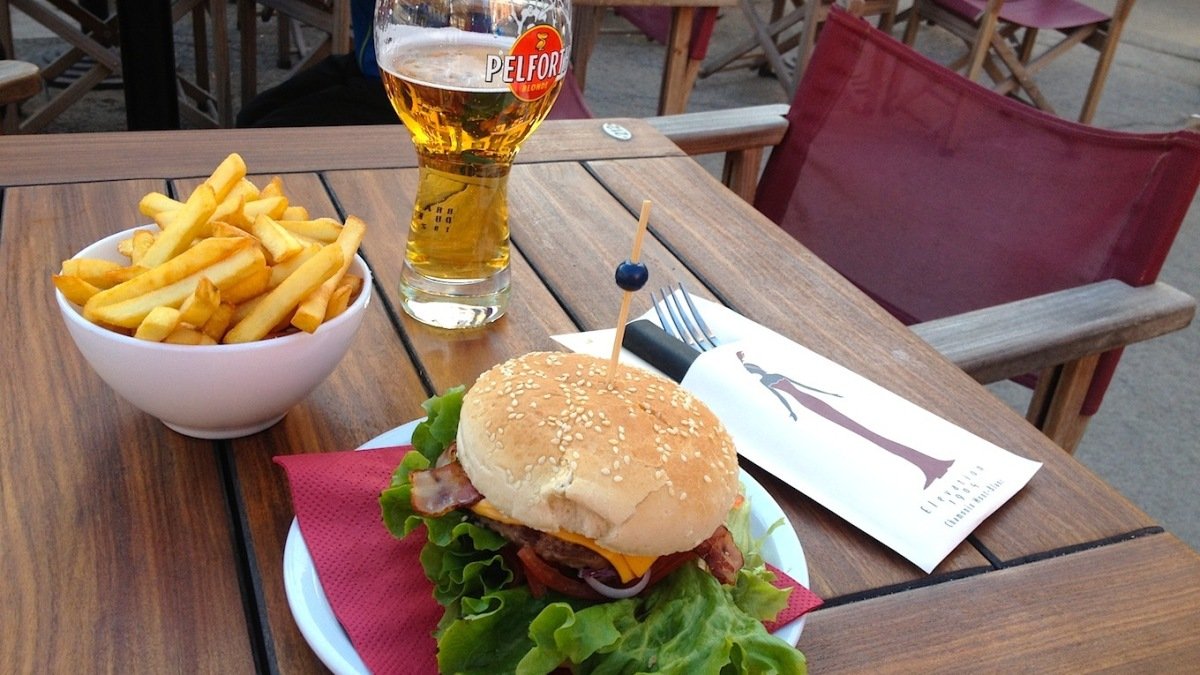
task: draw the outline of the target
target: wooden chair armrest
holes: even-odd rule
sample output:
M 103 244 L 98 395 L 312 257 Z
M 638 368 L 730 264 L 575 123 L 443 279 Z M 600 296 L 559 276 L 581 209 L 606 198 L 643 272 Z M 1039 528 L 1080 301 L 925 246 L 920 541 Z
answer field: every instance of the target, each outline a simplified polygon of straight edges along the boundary
M 788 126 L 785 116 L 789 107 L 781 104 L 766 105 L 655 117 L 646 120 L 690 155 L 725 153 L 722 182 L 748 202 L 753 202 L 765 148 L 774 146 L 781 141 Z
M 785 117 L 789 107 L 783 104 L 766 105 L 663 116 L 647 118 L 647 122 L 669 138 L 689 155 L 700 155 L 774 146 L 781 140 L 788 126 Z
M 1190 323 L 1196 311 L 1196 299 L 1162 282 L 1134 288 L 1115 279 L 914 325 L 911 330 L 981 383 L 994 382 L 1065 363 L 1182 329 Z

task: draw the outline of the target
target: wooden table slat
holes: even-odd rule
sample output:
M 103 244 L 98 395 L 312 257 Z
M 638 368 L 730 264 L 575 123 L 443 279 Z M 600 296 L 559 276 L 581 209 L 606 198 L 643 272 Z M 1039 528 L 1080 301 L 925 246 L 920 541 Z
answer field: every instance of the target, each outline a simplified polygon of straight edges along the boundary
M 809 616 L 799 644 L 809 660 L 811 673 L 925 673 L 961 671 L 965 666 L 977 672 L 1193 672 L 1200 659 L 1200 556 L 1172 535 L 1158 534 L 1061 557 L 852 604 L 818 610 Z
M 262 173 L 284 173 L 381 168 L 415 168 L 417 158 L 406 130 L 400 124 L 320 128 L 237 129 L 31 135 L 6 137 L 0 147 L 0 186 L 28 185 L 141 178 L 207 176 L 229 152 L 241 153 L 251 171 Z M 516 158 L 521 163 L 606 157 L 611 158 L 650 154 L 683 156 L 682 151 L 641 119 L 612 119 L 640 139 L 634 144 L 603 133 L 600 120 L 572 120 L 555 122 L 558 134 L 533 133 Z M 71 157 L 69 164 L 46 163 L 45 157 Z
M 219 458 L 212 444 L 179 436 L 119 398 L 85 362 L 70 339 L 56 304 L 50 278 L 62 261 L 93 240 L 138 223 L 137 199 L 147 191 L 164 187 L 161 180 L 7 189 L 0 231 L 0 287 L 7 315 L 19 329 L 0 343 L 4 422 L 0 427 L 0 563 L 5 571 L 4 630 L 0 631 L 0 662 L 14 672 L 75 672 L 86 670 L 166 672 L 184 663 L 199 670 L 250 671 L 254 666 L 237 573 L 237 559 Z

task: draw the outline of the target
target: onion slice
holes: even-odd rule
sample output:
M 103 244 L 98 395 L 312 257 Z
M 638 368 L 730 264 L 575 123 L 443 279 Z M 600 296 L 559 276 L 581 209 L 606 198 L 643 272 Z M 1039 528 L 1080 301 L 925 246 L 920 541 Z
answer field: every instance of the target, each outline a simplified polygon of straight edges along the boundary
M 650 581 L 651 575 L 648 570 L 635 585 L 627 587 L 617 587 L 609 586 L 599 581 L 592 575 L 584 573 L 582 576 L 584 581 L 594 590 L 604 596 L 610 599 L 624 599 L 632 597 L 644 590 Z

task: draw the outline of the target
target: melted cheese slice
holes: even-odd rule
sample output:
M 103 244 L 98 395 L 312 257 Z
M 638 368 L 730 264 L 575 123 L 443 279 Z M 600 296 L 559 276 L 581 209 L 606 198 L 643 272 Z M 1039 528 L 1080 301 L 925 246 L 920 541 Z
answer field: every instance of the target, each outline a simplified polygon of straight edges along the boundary
M 565 541 L 585 547 L 600 555 L 610 562 L 619 575 L 623 583 L 628 583 L 645 575 L 658 556 L 640 556 L 617 553 L 601 546 L 591 539 L 577 534 L 560 530 L 552 535 Z M 523 524 L 501 513 L 484 498 L 470 508 L 478 515 L 502 523 L 515 525 Z

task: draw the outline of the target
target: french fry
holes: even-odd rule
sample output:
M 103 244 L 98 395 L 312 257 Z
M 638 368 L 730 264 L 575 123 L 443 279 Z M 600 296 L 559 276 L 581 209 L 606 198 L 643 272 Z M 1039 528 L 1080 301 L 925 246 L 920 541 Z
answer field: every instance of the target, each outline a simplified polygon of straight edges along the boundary
M 231 321 L 232 325 L 236 325 L 246 318 L 262 300 L 268 295 L 264 293 L 243 302 L 234 306 L 234 310 L 231 316 Z
M 195 329 L 183 326 L 178 326 L 165 337 L 162 342 L 171 344 L 194 345 L 216 345 L 217 343 L 215 339 L 203 332 Z
M 160 213 L 174 211 L 181 209 L 185 204 L 164 194 L 156 192 L 152 192 L 145 195 L 139 202 L 139 212 L 144 216 L 152 218 Z
M 139 230 L 132 235 L 131 242 L 130 258 L 132 264 L 141 266 L 146 253 L 153 244 L 156 238 L 155 234 L 147 230 Z
M 295 205 L 289 205 L 285 210 L 281 218 L 287 220 L 306 220 L 310 218 L 306 207 Z
M 235 309 L 234 304 L 227 302 L 222 302 L 211 315 L 206 323 L 201 327 L 201 331 L 211 339 L 215 341 L 220 341 L 231 324 Z
M 174 283 L 239 252 L 246 249 L 257 248 L 254 241 L 242 238 L 208 238 L 178 256 L 125 282 L 104 291 L 93 297 L 84 308 L 85 316 L 92 309 L 142 295 Z
M 237 284 L 231 287 L 222 293 L 222 298 L 234 305 L 238 305 L 264 293 L 268 290 L 268 285 L 272 270 L 264 264 L 256 269 Z
M 158 236 L 138 262 L 145 267 L 154 267 L 174 257 L 187 248 L 203 231 L 216 208 L 217 202 L 212 188 L 205 183 L 196 188 L 185 204 L 184 208 L 176 212 L 169 222 L 164 225 L 160 222 L 163 230 Z
M 268 290 L 272 289 L 279 285 L 284 279 L 292 274 L 297 268 L 322 249 L 322 245 L 314 242 L 306 247 L 303 251 L 284 262 L 275 265 L 271 267 L 271 275 L 268 285 Z
M 290 220 L 286 219 L 278 221 L 280 225 L 295 235 L 301 236 L 310 240 L 327 244 L 336 241 L 343 228 L 342 224 L 331 218 L 317 218 L 319 219 Z
M 259 199 L 274 197 L 281 197 L 285 196 L 283 182 L 281 176 L 273 176 L 265 186 L 260 190 Z
M 139 265 L 130 265 L 132 266 L 122 267 L 96 278 L 95 285 L 102 290 L 106 290 L 131 279 L 147 271 L 146 268 Z
M 191 295 L 184 300 L 179 309 L 181 322 L 196 326 L 204 325 L 221 302 L 221 293 L 208 278 L 204 277 L 200 279 Z
M 136 327 L 146 315 L 156 307 L 165 305 L 178 308 L 187 297 L 193 293 L 200 279 L 206 277 L 222 292 L 235 285 L 257 268 L 264 264 L 263 252 L 249 240 L 232 240 L 244 245 L 236 252 L 167 285 L 150 288 L 139 294 L 128 297 L 123 293 L 115 294 L 120 299 L 114 302 L 108 302 L 109 298 L 98 300 L 103 294 L 118 290 L 125 286 L 140 287 L 135 285 L 144 278 L 154 275 L 159 269 L 153 269 L 126 283 L 93 296 L 84 307 L 84 316 L 95 322 L 130 328 Z M 206 241 L 224 241 L 214 239 Z
M 325 319 L 329 302 L 333 292 L 351 264 L 365 234 L 365 223 L 356 217 L 349 216 L 335 244 L 342 252 L 342 264 L 335 274 L 326 281 L 300 304 L 291 320 L 292 325 L 308 333 L 314 332 Z
M 111 261 L 96 259 L 86 259 L 78 258 L 64 261 L 61 272 L 63 276 L 77 277 L 99 290 L 104 290 L 126 281 L 144 272 L 145 268 L 137 265 L 123 266 Z
M 210 224 L 217 222 L 223 222 L 244 229 L 245 216 L 243 212 L 245 201 L 244 195 L 235 191 L 230 193 L 224 200 L 219 203 L 209 219 Z
M 247 230 L 224 221 L 214 221 L 210 223 L 210 236 L 215 237 L 240 237 L 253 239 L 257 242 L 257 238 Z
M 259 198 L 260 190 L 252 181 L 247 178 L 243 178 L 237 185 L 235 189 L 245 196 L 246 201 L 252 201 Z
M 344 255 L 341 245 L 331 244 L 323 248 L 259 301 L 251 312 L 231 328 L 222 341 L 227 344 L 258 340 L 267 335 L 274 326 L 282 321 L 299 303 L 339 270 L 343 263 Z
M 282 196 L 275 196 L 246 201 L 243 209 L 243 213 L 249 222 L 252 224 L 259 214 L 265 214 L 269 216 L 274 220 L 280 219 L 288 206 L 288 200 Z
M 348 307 L 351 301 L 361 290 L 363 282 L 362 278 L 355 275 L 346 274 L 341 280 L 331 296 L 326 311 L 325 321 L 329 321 L 343 313 Z
M 52 281 L 57 289 L 71 302 L 82 307 L 91 297 L 100 292 L 99 288 L 78 276 L 64 275 L 52 275 Z
M 285 261 L 299 253 L 304 249 L 304 245 L 272 218 L 264 214 L 260 214 L 255 220 L 251 228 L 251 233 L 257 237 L 268 254 L 270 262 L 274 264 Z
M 138 325 L 134 334 L 134 338 L 156 342 L 162 342 L 180 323 L 180 310 L 165 306 L 159 306 L 152 309 Z
M 86 258 L 74 258 L 63 261 L 60 272 L 63 275 L 80 277 L 89 282 L 94 284 L 95 280 L 122 268 L 120 264 L 109 260 Z
M 223 200 L 239 182 L 245 178 L 247 170 L 246 164 L 241 156 L 236 153 L 230 153 L 216 168 L 210 176 L 204 181 L 213 191 L 215 200 L 219 202 Z

